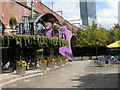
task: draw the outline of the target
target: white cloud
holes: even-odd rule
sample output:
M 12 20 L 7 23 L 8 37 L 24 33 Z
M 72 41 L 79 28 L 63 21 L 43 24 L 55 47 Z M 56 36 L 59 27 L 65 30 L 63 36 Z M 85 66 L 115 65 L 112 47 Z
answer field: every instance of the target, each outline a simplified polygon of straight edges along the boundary
M 120 0 L 95 0 L 98 2 L 102 2 L 106 3 L 106 6 L 104 7 L 97 7 L 97 19 L 99 24 L 101 24 L 101 26 L 108 29 L 112 27 L 114 23 L 117 23 L 118 19 L 117 21 L 118 13 L 118 1 Z M 53 1 L 54 2 L 53 6 L 54 4 L 54 11 L 61 11 L 61 9 L 63 13 L 63 17 L 68 20 L 80 19 L 79 8 L 79 4 L 78 2 L 79 0 L 44 0 L 45 3 L 45 1 L 48 2 L 50 1 L 51 2 Z M 90 0 L 88 1 L 92 1 L 94 0 Z
M 113 27 L 114 23 L 118 23 L 118 0 L 106 0 L 106 4 L 107 6 L 101 9 L 98 9 L 97 14 L 97 20 L 100 25 L 101 23 L 101 26 L 107 29 L 109 29 Z
M 78 9 L 79 4 L 75 2 L 74 3 L 68 2 L 70 3 L 64 2 L 65 3 L 62 2 L 60 3 L 54 3 L 54 11 L 61 11 L 61 9 L 63 13 L 63 17 L 68 20 L 75 19 L 79 19 L 80 18 L 79 11 L 79 7 Z
M 68 3 L 72 2 L 72 3 L 80 1 L 83 2 L 87 2 L 85 1 L 90 2 L 95 2 L 93 1 L 102 2 L 116 2 L 120 0 L 40 0 L 43 2 L 58 2 L 56 3 L 63 2 L 70 2 Z
M 109 29 L 112 28 L 114 24 L 118 22 L 118 20 L 117 19 L 113 17 L 107 17 L 109 18 L 104 17 L 106 18 L 102 17 L 98 17 L 97 19 L 99 23 L 101 26 L 102 27 L 107 28 L 105 29 Z

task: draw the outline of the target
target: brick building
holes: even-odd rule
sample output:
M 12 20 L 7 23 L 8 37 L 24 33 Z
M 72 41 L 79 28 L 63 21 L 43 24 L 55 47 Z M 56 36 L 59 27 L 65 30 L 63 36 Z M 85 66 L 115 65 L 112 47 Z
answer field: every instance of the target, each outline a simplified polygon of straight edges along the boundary
M 9 21 L 11 17 L 15 17 L 16 18 L 18 23 L 19 23 L 22 18 L 22 16 L 29 16 L 31 13 L 31 6 L 27 3 L 29 2 L 26 2 L 30 0 L 25 0 L 25 2 L 18 2 L 21 0 L 13 0 L 9 2 L 0 2 L 0 7 L 2 7 L 0 11 L 1 11 L 0 14 L 0 18 L 5 27 L 7 28 L 11 27 L 9 25 Z M 73 31 L 77 31 L 78 28 L 69 23 L 69 22 L 60 16 L 56 13 L 54 12 L 49 8 L 40 2 L 38 2 L 34 0 L 34 14 L 40 13 L 44 13 L 47 12 L 53 14 L 58 20 L 60 24 L 63 24 L 64 21 L 67 25 L 69 30 Z
M 77 31 L 78 28 L 69 23 L 69 22 L 60 16 L 56 13 L 54 12 L 46 6 L 40 2 L 35 2 L 35 0 L 34 1 L 33 18 L 30 18 L 28 17 L 31 17 L 31 12 L 32 10 L 31 5 L 29 5 L 27 1 L 30 1 L 28 0 L 23 0 L 26 2 L 17 2 L 21 0 L 10 0 L 10 2 L 0 2 L 0 27 L 3 26 L 4 26 L 4 27 L 6 31 L 10 31 L 11 26 L 10 26 L 9 22 L 10 23 L 11 18 L 14 18 L 16 21 L 14 21 L 14 22 L 18 21 L 16 22 L 20 25 L 16 25 L 14 26 L 18 26 L 19 30 L 18 31 L 22 32 L 19 34 L 27 34 L 23 32 L 27 31 L 28 30 L 25 30 L 25 27 L 24 30 L 25 31 L 19 29 L 22 28 L 26 26 L 27 24 L 25 26 L 25 22 L 23 22 L 25 17 L 27 17 L 29 21 L 30 22 L 28 26 L 30 27 L 29 31 L 30 35 L 36 35 L 36 33 L 37 29 L 33 26 L 37 26 L 37 24 L 41 24 L 40 19 L 41 21 L 42 16 L 45 16 L 44 18 L 43 19 L 47 20 L 49 19 L 47 18 L 52 17 L 56 20 L 54 21 L 58 21 L 58 23 L 62 25 L 64 23 L 68 24 L 67 25 L 67 30 L 66 28 L 67 35 L 69 38 L 69 46 L 70 46 L 71 43 L 70 42 L 73 35 L 72 31 Z M 13 51 L 12 48 L 4 49 L 2 55 L 3 53 L 3 55 L 2 59 L 3 57 L 4 64 L 8 62 L 6 61 L 13 61 L 11 62 L 15 61 L 12 59 L 15 57 L 17 57 L 17 59 L 21 58 L 19 56 L 21 52 L 19 52 L 19 48 L 15 48 L 15 46 Z M 35 52 L 36 51 L 34 47 L 34 49 L 28 48 L 27 50 L 32 50 L 28 53 L 30 53 L 30 56 L 34 56 Z M 67 50 L 70 54 L 71 56 L 72 52 L 71 47 L 70 47 L 65 47 L 69 49 Z M 44 48 L 44 52 L 48 52 L 50 54 L 47 50 L 51 51 L 47 48 Z M 23 56 L 26 55 L 26 50 L 24 49 L 23 48 L 24 53 Z M 59 48 L 57 48 L 56 51 L 57 52 Z M 49 17 L 46 16 L 44 15 L 48 15 Z M 35 22 L 37 21 L 37 23 L 33 23 Z M 7 58 L 10 57 L 9 59 Z M 41 19 L 40 17 L 41 15 Z M 39 27 L 38 29 L 40 29 Z M 1 28 L 0 30 L 1 32 Z M 31 32 L 32 31 L 34 32 Z M 38 33 L 37 34 L 38 36 Z M 32 58 L 34 57 L 31 57 Z

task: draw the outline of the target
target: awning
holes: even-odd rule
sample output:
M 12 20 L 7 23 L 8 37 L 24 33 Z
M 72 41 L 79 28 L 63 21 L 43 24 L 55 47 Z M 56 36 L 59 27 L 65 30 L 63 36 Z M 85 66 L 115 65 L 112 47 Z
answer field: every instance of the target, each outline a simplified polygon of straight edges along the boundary
M 120 40 L 118 41 L 117 41 L 107 46 L 107 48 L 115 48 L 120 47 Z

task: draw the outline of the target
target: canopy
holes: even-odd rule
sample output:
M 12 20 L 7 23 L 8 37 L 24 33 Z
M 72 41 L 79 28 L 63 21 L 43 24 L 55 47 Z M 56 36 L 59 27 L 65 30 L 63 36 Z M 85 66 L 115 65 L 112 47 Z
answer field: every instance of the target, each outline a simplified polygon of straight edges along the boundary
M 107 46 L 109 48 L 115 48 L 120 47 L 120 40 L 118 41 L 117 41 Z

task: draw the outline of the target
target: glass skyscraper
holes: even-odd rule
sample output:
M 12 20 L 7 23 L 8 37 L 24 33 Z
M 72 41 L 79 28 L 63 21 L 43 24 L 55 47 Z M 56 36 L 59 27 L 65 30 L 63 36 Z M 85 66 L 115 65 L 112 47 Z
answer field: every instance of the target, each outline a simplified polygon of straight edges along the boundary
M 82 21 L 82 25 L 89 26 L 87 25 L 92 25 L 92 22 L 95 21 L 96 23 L 96 2 L 93 0 L 92 1 L 92 2 L 87 1 L 89 2 L 86 1 L 88 0 L 80 0 L 80 14 Z
M 120 0 L 118 3 L 118 23 L 120 26 Z

